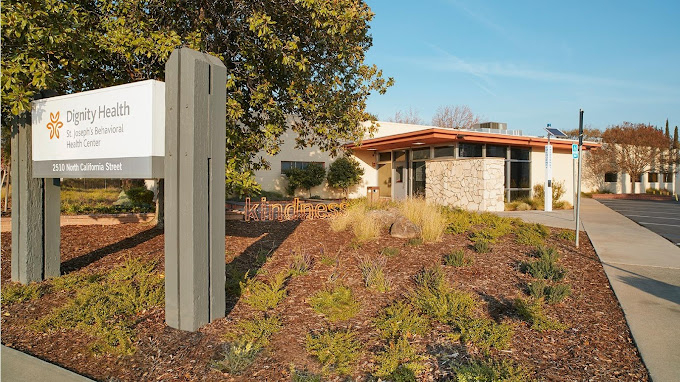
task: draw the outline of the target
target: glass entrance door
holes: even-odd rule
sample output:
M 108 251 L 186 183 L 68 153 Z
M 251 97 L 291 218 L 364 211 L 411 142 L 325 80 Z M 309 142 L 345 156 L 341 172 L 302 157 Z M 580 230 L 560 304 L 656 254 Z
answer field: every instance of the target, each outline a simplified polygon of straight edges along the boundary
M 394 200 L 405 199 L 407 195 L 408 179 L 408 153 L 404 150 L 399 150 L 394 152 L 393 155 L 394 160 L 392 164 L 393 174 L 392 178 L 393 184 L 392 190 Z
M 412 184 L 411 195 L 415 197 L 425 197 L 426 177 L 426 162 L 422 161 L 412 162 L 412 169 L 413 179 Z

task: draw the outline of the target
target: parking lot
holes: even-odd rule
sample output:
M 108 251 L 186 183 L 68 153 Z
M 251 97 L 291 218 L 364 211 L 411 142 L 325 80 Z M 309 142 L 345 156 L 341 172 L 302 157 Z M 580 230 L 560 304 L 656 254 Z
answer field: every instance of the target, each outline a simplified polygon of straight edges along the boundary
M 598 200 L 598 201 L 615 211 L 623 215 L 663 237 L 667 239 L 676 245 L 680 246 L 680 203 L 673 201 L 622 200 L 615 200 Z

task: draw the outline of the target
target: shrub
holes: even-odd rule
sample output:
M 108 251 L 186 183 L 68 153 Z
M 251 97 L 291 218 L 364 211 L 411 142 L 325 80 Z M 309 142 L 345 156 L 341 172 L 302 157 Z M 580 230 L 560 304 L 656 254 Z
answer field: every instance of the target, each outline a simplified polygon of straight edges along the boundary
M 488 253 L 490 250 L 490 246 L 488 241 L 486 240 L 480 240 L 482 239 L 473 242 L 473 249 L 478 253 Z
M 444 265 L 457 267 L 466 266 L 470 266 L 473 262 L 473 258 L 467 257 L 462 249 L 458 249 L 449 253 L 444 256 L 443 261 Z
M 236 339 L 242 343 L 251 343 L 261 348 L 269 344 L 270 337 L 281 329 L 282 325 L 280 319 L 274 315 L 269 317 L 257 318 L 250 320 L 243 320 L 238 322 L 236 333 L 231 333 L 224 337 L 228 339 Z
M 486 350 L 493 348 L 501 350 L 507 349 L 513 334 L 513 327 L 507 324 L 498 324 L 491 319 L 481 318 L 476 318 L 463 321 L 460 325 L 461 333 L 463 340 L 471 342 L 481 349 Z
M 545 292 L 546 296 L 546 302 L 550 304 L 557 304 L 561 302 L 568 297 L 571 293 L 571 289 L 569 284 L 555 284 L 547 287 Z
M 547 285 L 544 281 L 540 280 L 535 280 L 537 281 L 533 281 L 527 285 L 527 288 L 530 296 L 534 297 L 535 299 L 539 299 L 544 298 Z
M 268 283 L 252 278 L 240 283 L 242 300 L 247 304 L 258 310 L 265 311 L 273 308 L 286 297 L 287 293 L 284 285 L 288 276 L 288 272 L 281 272 L 275 276 L 273 280 Z
M 559 181 L 557 182 L 553 182 L 551 189 L 552 189 L 552 202 L 553 208 L 558 209 L 564 207 L 564 203 L 560 205 L 560 198 L 566 193 L 565 182 L 563 181 Z M 545 202 L 545 192 L 543 184 L 535 184 L 533 188 L 534 198 L 540 206 L 544 206 Z
M 13 304 L 19 302 L 25 302 L 42 297 L 46 292 L 46 285 L 35 283 L 31 283 L 24 285 L 17 283 L 10 283 L 3 285 L 1 293 L 2 304 Z
M 291 364 L 291 382 L 322 382 L 321 376 L 305 370 L 300 371 L 295 369 L 296 368 Z
M 311 188 L 321 185 L 325 178 L 326 172 L 324 167 L 318 163 L 310 163 L 303 169 L 293 168 L 284 172 L 284 174 L 288 179 L 288 183 L 286 190 L 289 195 L 294 195 L 296 190 L 300 188 L 308 191 L 311 199 Z
M 420 285 L 409 294 L 409 299 L 412 305 L 417 308 L 424 314 L 434 319 L 447 323 L 457 323 L 470 317 L 476 305 L 474 298 L 469 293 L 456 290 L 452 288 L 445 283 L 441 283 L 438 287 L 429 287 L 426 285 Z
M 562 230 L 555 235 L 559 239 L 570 241 L 575 241 L 575 231 L 571 230 Z
M 309 270 L 311 268 L 312 260 L 311 256 L 308 254 L 304 254 L 300 253 L 293 257 L 293 261 L 290 266 L 290 275 L 295 277 L 306 274 Z
M 428 325 L 427 320 L 423 317 L 409 304 L 402 301 L 398 301 L 385 308 L 375 320 L 375 326 L 379 331 L 382 338 L 389 339 L 393 339 L 401 337 L 408 337 L 412 335 L 421 335 L 426 332 Z
M 365 286 L 379 292 L 384 293 L 390 290 L 391 284 L 390 280 L 385 275 L 384 268 L 386 263 L 385 258 L 372 259 L 367 257 L 362 260 L 359 265 L 364 281 Z
M 330 164 L 327 176 L 328 186 L 335 188 L 340 188 L 344 191 L 346 199 L 348 198 L 349 188 L 358 185 L 361 181 L 364 171 L 358 161 L 353 158 L 345 156 L 337 159 L 337 160 Z
M 412 238 L 407 241 L 407 245 L 411 246 L 415 246 L 422 245 L 423 243 L 423 239 L 421 238 Z
M 153 202 L 153 198 L 154 194 L 153 191 L 149 190 L 144 187 L 134 187 L 129 189 L 125 192 L 130 202 L 134 205 L 138 206 L 151 205 Z
M 468 363 L 456 365 L 453 370 L 456 376 L 455 381 L 460 382 L 521 382 L 530 381 L 529 373 L 524 367 L 516 365 L 509 361 L 505 360 L 498 362 L 490 360 L 473 360 Z
M 238 342 L 234 343 L 225 343 L 222 354 L 223 359 L 212 363 L 211 366 L 220 371 L 238 375 L 246 369 L 252 364 L 262 348 L 259 346 L 251 342 Z
M 409 380 L 404 378 L 405 375 L 411 375 L 415 376 L 423 371 L 425 367 L 423 361 L 426 358 L 416 352 L 406 338 L 401 337 L 394 341 L 390 341 L 384 350 L 376 355 L 376 365 L 375 376 L 391 380 L 396 379 L 393 374 L 397 373 L 404 380 Z M 398 371 L 400 365 L 403 369 Z
M 335 256 L 328 254 L 323 253 L 321 256 L 320 262 L 324 265 L 329 266 L 334 266 L 338 264 L 339 258 Z
M 336 285 L 330 290 L 324 290 L 320 291 L 310 298 L 309 304 L 314 310 L 323 315 L 332 322 L 349 319 L 356 315 L 360 309 L 360 303 L 355 300 L 350 288 L 342 285 Z
M 417 286 L 435 289 L 441 289 L 445 284 L 444 274 L 442 268 L 438 265 L 435 266 L 428 268 L 423 268 L 415 275 L 414 280 Z
M 544 244 L 546 238 L 549 236 L 550 232 L 548 228 L 541 224 L 528 224 L 524 223 L 517 226 L 514 231 L 517 238 L 516 241 L 520 244 L 532 246 L 540 246 Z
M 51 292 L 69 291 L 74 289 L 83 287 L 86 284 L 99 282 L 103 277 L 102 275 L 98 274 L 86 274 L 74 272 L 62 276 L 51 279 L 49 288 Z
M 381 250 L 381 254 L 384 256 L 388 257 L 392 257 L 397 256 L 400 252 L 399 248 L 393 247 L 386 247 Z
M 357 243 L 362 243 L 366 241 L 371 240 L 379 236 L 380 232 L 380 227 L 379 223 L 372 215 L 367 213 L 367 207 L 363 204 L 354 204 L 348 208 L 342 213 L 335 217 L 331 221 L 331 229 L 337 232 L 352 228 Z
M 103 277 L 101 281 L 81 286 L 74 298 L 69 300 L 64 306 L 56 309 L 36 322 L 32 327 L 41 331 L 60 329 L 78 329 L 96 338 L 90 349 L 96 353 L 110 352 L 120 354 L 133 354 L 135 349 L 133 345 L 136 334 L 133 328 L 135 316 L 145 310 L 164 305 L 164 281 L 157 273 L 152 272 L 156 263 L 144 263 L 138 260 L 129 260 L 121 267 L 115 269 Z
M 515 308 L 521 317 L 532 325 L 531 328 L 538 331 L 553 330 L 562 330 L 566 329 L 566 325 L 563 324 L 546 316 L 543 310 L 542 300 L 537 300 L 529 301 L 519 298 L 515 299 Z
M 356 361 L 360 355 L 361 349 L 361 343 L 355 339 L 356 333 L 350 330 L 342 331 L 332 331 L 328 330 L 317 335 L 308 334 L 306 340 L 306 349 L 309 354 L 315 357 L 321 362 L 323 372 L 326 373 L 333 371 L 343 375 L 350 374 Z
M 566 270 L 561 266 L 556 263 L 559 256 L 559 253 L 553 248 L 540 247 L 536 253 L 539 259 L 533 262 L 524 263 L 523 265 L 527 273 L 538 279 L 543 279 L 557 281 L 562 280 L 566 274 Z
M 424 242 L 435 242 L 440 240 L 448 225 L 447 220 L 441 210 L 437 205 L 428 202 L 424 199 L 420 198 L 409 198 L 400 203 L 400 210 L 403 215 L 421 229 L 421 237 Z
M 456 209 L 444 208 L 443 211 L 447 224 L 446 232 L 450 233 L 459 234 L 466 232 L 472 225 L 470 217 L 471 213 L 467 211 Z
M 555 262 L 560 258 L 559 252 L 553 247 L 542 246 L 538 246 L 535 251 L 531 253 L 532 256 L 541 259 L 545 259 L 546 261 Z

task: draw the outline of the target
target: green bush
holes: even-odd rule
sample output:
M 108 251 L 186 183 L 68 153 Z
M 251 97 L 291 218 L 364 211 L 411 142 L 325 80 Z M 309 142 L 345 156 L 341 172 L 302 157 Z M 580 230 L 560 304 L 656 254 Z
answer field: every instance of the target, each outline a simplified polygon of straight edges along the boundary
M 35 283 L 31 283 L 24 285 L 17 283 L 6 283 L 2 288 L 1 295 L 3 305 L 4 304 L 13 304 L 19 302 L 24 302 L 40 298 L 46 293 L 47 289 L 46 285 Z
M 251 342 L 242 342 L 241 341 L 234 343 L 228 343 L 224 345 L 224 349 L 222 353 L 222 359 L 211 364 L 212 367 L 220 371 L 238 375 L 249 367 L 254 361 L 262 348 L 256 344 Z
M 384 293 L 390 290 L 391 286 L 391 281 L 386 277 L 384 268 L 386 264 L 385 258 L 380 258 L 372 259 L 367 257 L 362 260 L 359 265 L 364 281 L 365 286 L 371 289 L 373 289 L 379 292 Z
M 491 348 L 503 350 L 508 348 L 513 334 L 513 327 L 507 324 L 498 324 L 492 320 L 484 318 L 475 318 L 464 320 L 460 325 L 462 340 L 471 342 L 481 349 L 488 351 Z
M 572 242 L 575 241 L 575 231 L 573 230 L 563 230 L 559 232 L 556 235 L 557 238 L 560 239 Z
M 138 260 L 129 260 L 121 267 L 115 269 L 106 275 L 98 282 L 87 284 L 79 288 L 75 297 L 61 307 L 56 309 L 36 322 L 33 327 L 40 331 L 60 329 L 78 329 L 94 337 L 95 341 L 90 350 L 97 353 L 133 354 L 136 334 L 133 328 L 135 317 L 139 312 L 164 305 L 164 280 L 154 271 L 155 263 L 144 263 Z
M 514 230 L 516 237 L 517 243 L 525 245 L 534 246 L 541 246 L 545 244 L 545 239 L 549 236 L 550 232 L 548 228 L 541 224 L 531 224 L 525 223 L 523 224 L 519 224 Z
M 424 335 L 428 327 L 428 321 L 423 317 L 409 304 L 402 301 L 398 301 L 385 308 L 375 320 L 375 325 L 379 332 L 381 337 L 388 339 L 393 339 L 401 337 L 409 337 L 412 335 Z
M 535 254 L 539 259 L 535 261 L 522 263 L 526 272 L 538 279 L 543 279 L 557 281 L 562 280 L 565 276 L 567 272 L 563 267 L 557 264 L 557 260 L 559 257 L 559 253 L 553 248 L 539 247 Z
M 467 257 L 462 249 L 459 249 L 445 255 L 443 259 L 444 265 L 457 267 L 468 266 L 472 265 L 474 259 Z
M 455 381 L 460 382 L 526 382 L 531 380 L 528 372 L 524 367 L 515 365 L 510 361 L 505 360 L 498 362 L 490 360 L 473 360 L 465 364 L 459 364 L 454 367 Z
M 539 299 L 544 298 L 547 285 L 544 280 L 535 280 L 537 281 L 533 281 L 527 285 L 527 288 L 530 296 L 534 297 L 535 299 Z
M 322 382 L 321 376 L 313 373 L 306 370 L 296 370 L 292 364 L 291 367 L 291 382 Z
M 550 304 L 556 304 L 560 303 L 569 296 L 571 295 L 571 288 L 569 284 L 555 284 L 546 288 L 546 302 Z
M 403 380 L 408 380 L 405 376 L 415 376 L 422 372 L 425 368 L 424 360 L 426 358 L 416 352 L 406 338 L 401 337 L 394 341 L 390 341 L 384 350 L 376 355 L 376 364 L 375 376 L 389 380 L 394 380 L 397 376 Z M 403 370 L 397 370 L 402 366 Z
M 531 328 L 538 331 L 553 330 L 562 330 L 566 329 L 566 325 L 563 324 L 546 316 L 543 310 L 543 304 L 541 299 L 537 300 L 529 301 L 519 298 L 515 299 L 515 309 L 521 317 L 532 325 Z
M 303 169 L 299 169 L 295 168 L 285 171 L 285 175 L 288 179 L 288 184 L 286 190 L 289 195 L 294 195 L 297 189 L 303 189 L 308 191 L 311 199 L 311 188 L 321 185 L 325 178 L 326 172 L 323 166 L 318 163 L 310 163 Z
M 261 348 L 267 346 L 269 343 L 271 336 L 279 331 L 282 326 L 280 319 L 275 316 L 269 316 L 271 317 L 257 318 L 249 320 L 242 320 L 237 324 L 235 333 L 230 333 L 224 337 L 230 340 L 235 340 L 242 343 L 252 343 Z
M 153 202 L 153 198 L 154 194 L 153 191 L 149 190 L 144 187 L 135 187 L 129 189 L 125 192 L 128 198 L 133 205 L 151 205 Z
M 288 276 L 288 272 L 281 272 L 275 276 L 269 284 L 254 278 L 247 279 L 240 283 L 241 297 L 245 303 L 258 310 L 265 311 L 275 307 L 286 297 L 287 293 L 284 285 Z
M 473 311 L 476 305 L 475 301 L 471 294 L 454 289 L 444 283 L 436 288 L 420 285 L 409 294 L 409 299 L 412 305 L 417 308 L 424 314 L 432 318 L 441 322 L 455 324 L 471 317 Z
M 435 289 L 441 289 L 445 284 L 445 280 L 443 271 L 441 266 L 437 265 L 433 267 L 423 268 L 414 276 L 414 280 L 417 286 Z
M 395 247 L 386 247 L 381 250 L 381 254 L 384 256 L 388 257 L 392 257 L 396 256 L 400 253 L 400 249 Z
M 315 357 L 321 362 L 323 372 L 326 373 L 333 371 L 343 375 L 351 374 L 354 366 L 361 353 L 361 343 L 356 338 L 356 332 L 349 330 L 332 331 L 328 330 L 317 335 L 308 334 L 306 340 L 306 349 L 309 354 Z
M 553 208 L 558 209 L 563 208 L 564 204 L 561 205 L 559 200 L 566 192 L 565 183 L 564 181 L 552 182 L 552 202 Z M 543 184 L 535 184 L 533 188 L 534 198 L 540 206 L 545 206 L 545 192 Z
M 309 269 L 311 268 L 312 260 L 311 256 L 308 254 L 304 254 L 300 253 L 293 257 L 293 261 L 290 266 L 290 276 L 295 277 L 300 276 L 308 273 Z
M 418 246 L 423 244 L 423 240 L 420 238 L 412 238 L 407 240 L 407 245 L 412 246 Z
M 328 254 L 323 253 L 321 256 L 320 262 L 324 265 L 329 266 L 334 266 L 338 264 L 338 258 L 339 257 Z
M 309 303 L 314 310 L 323 315 L 332 322 L 349 319 L 355 316 L 359 311 L 361 305 L 354 297 L 350 288 L 342 285 L 336 285 L 330 290 L 324 290 L 320 291 L 310 298 Z
M 346 156 L 337 159 L 337 160 L 330 164 L 327 176 L 328 186 L 334 188 L 341 188 L 344 192 L 347 199 L 351 187 L 358 185 L 361 181 L 364 171 L 358 161 L 351 157 Z
M 473 242 L 473 249 L 478 253 L 486 253 L 490 252 L 490 248 L 489 241 L 481 239 L 477 239 L 479 240 Z
M 444 213 L 447 223 L 447 227 L 446 232 L 449 233 L 460 234 L 466 232 L 472 225 L 470 217 L 470 213 L 466 211 L 460 210 L 445 209 Z

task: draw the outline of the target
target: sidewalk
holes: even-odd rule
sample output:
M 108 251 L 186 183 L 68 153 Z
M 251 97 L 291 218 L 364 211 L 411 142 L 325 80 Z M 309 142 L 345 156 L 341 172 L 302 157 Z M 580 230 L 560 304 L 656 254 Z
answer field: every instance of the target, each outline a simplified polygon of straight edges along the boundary
M 9 382 L 35 382 L 39 381 L 62 382 L 93 382 L 92 380 L 52 364 L 2 345 L 0 352 L 1 362 L 1 380 Z
M 60 226 L 79 225 L 111 225 L 129 223 L 140 223 L 151 222 L 155 217 L 155 213 L 127 213 L 123 214 L 76 215 L 62 215 L 60 218 Z M 0 232 L 11 232 L 11 217 L 2 217 L 2 220 L 0 224 Z
M 624 312 L 625 316 L 643 360 L 654 382 L 680 381 L 680 249 L 661 237 L 592 199 L 583 199 L 581 215 L 584 227 L 602 263 L 607 276 Z
M 539 223 L 551 227 L 575 230 L 574 210 L 569 210 L 554 210 L 550 212 L 546 212 L 541 210 L 517 211 L 512 211 L 494 212 L 499 215 L 506 217 L 513 217 L 520 218 L 525 221 L 531 223 Z M 585 230 L 581 221 L 580 229 L 581 231 Z

